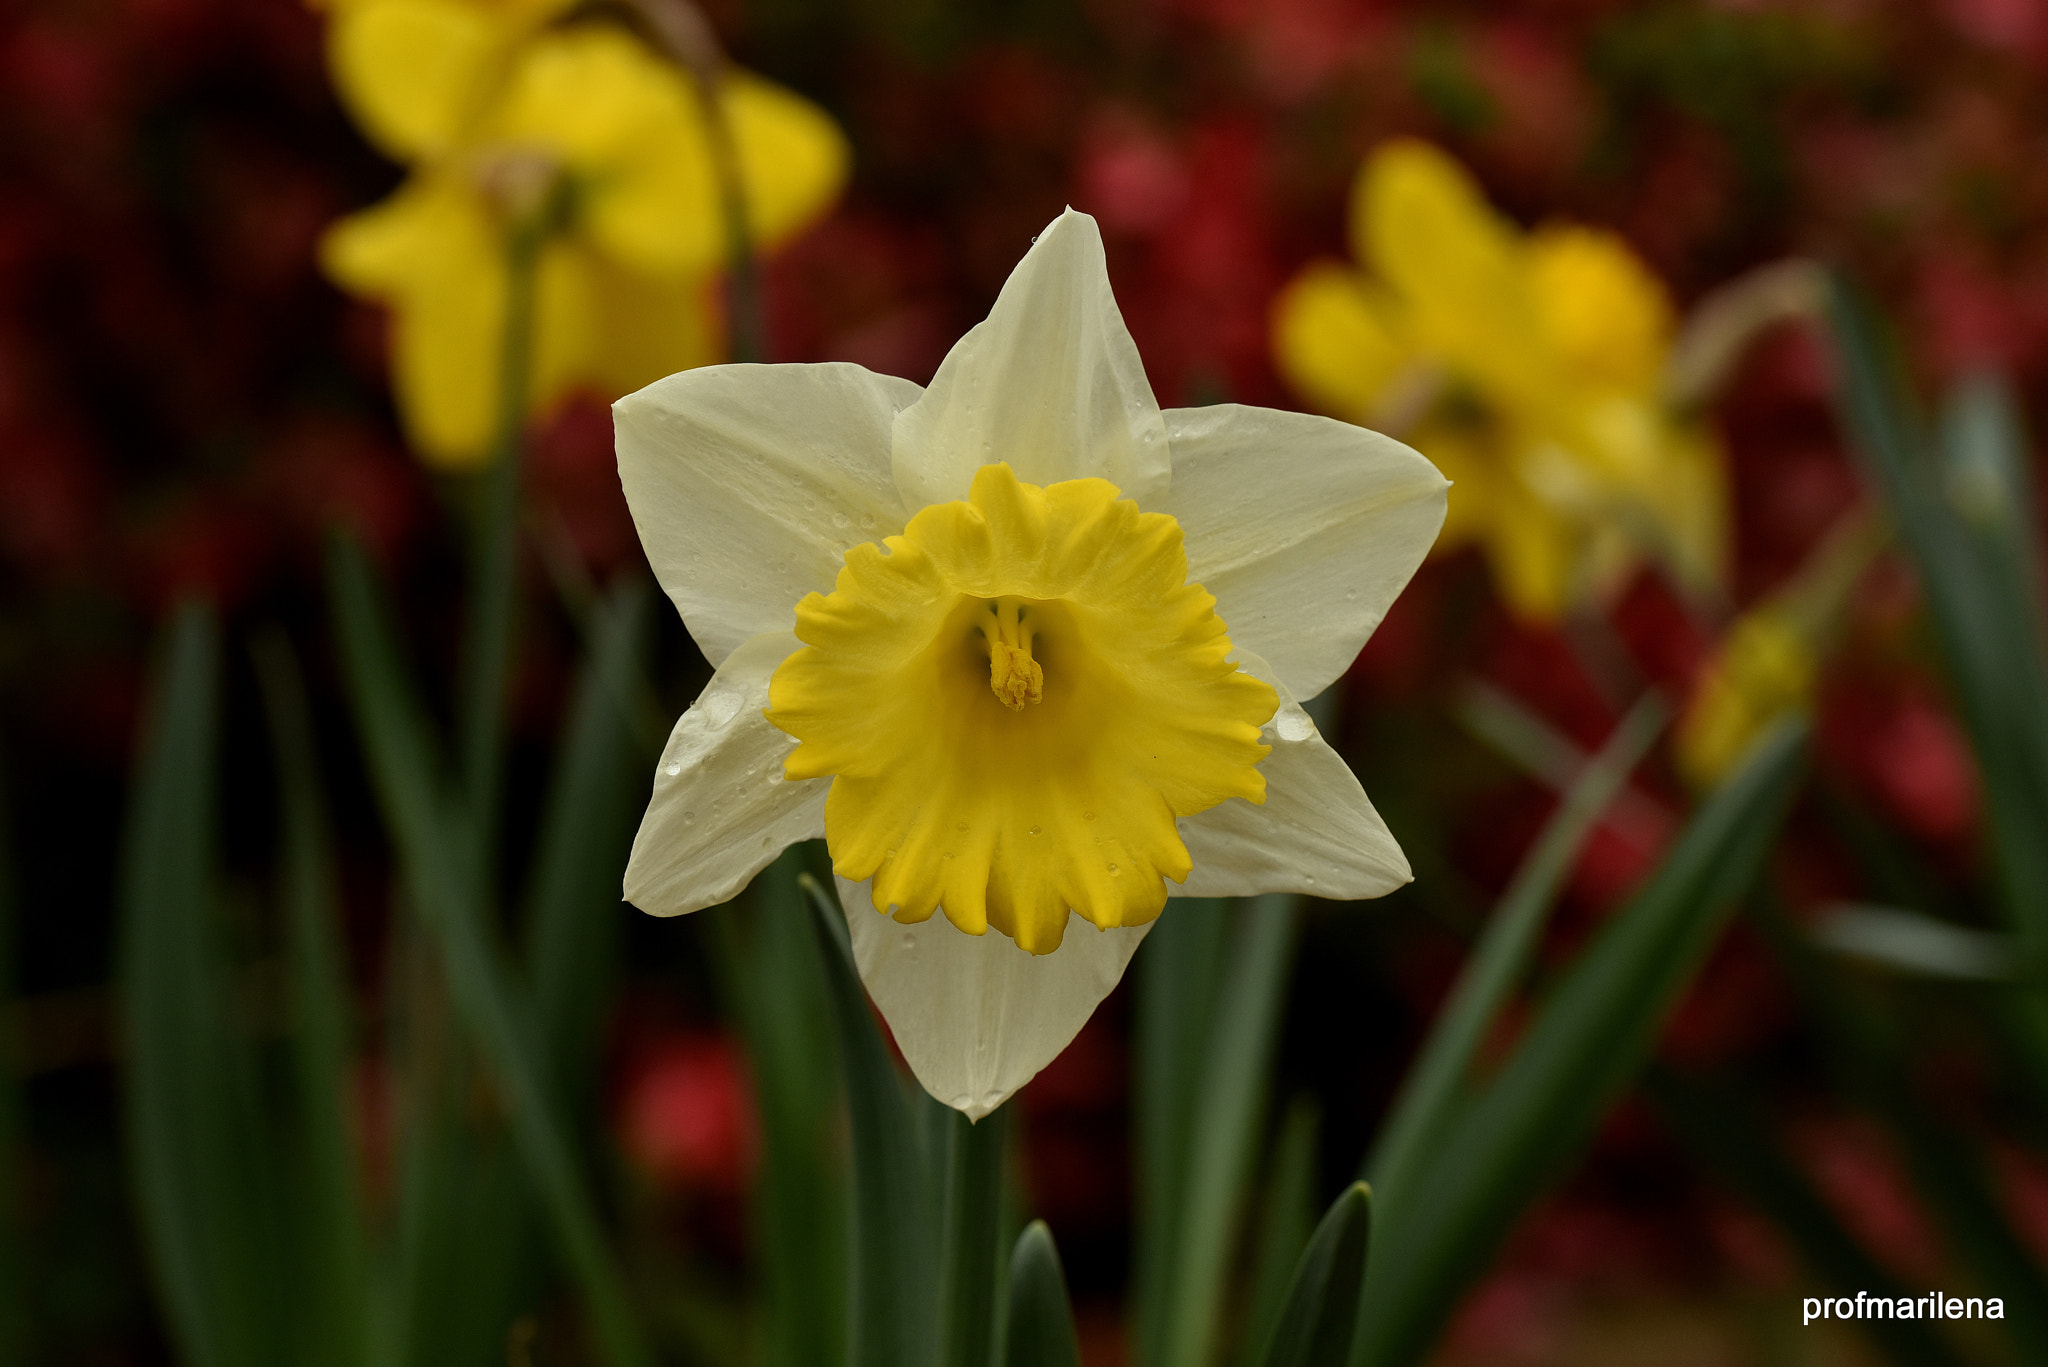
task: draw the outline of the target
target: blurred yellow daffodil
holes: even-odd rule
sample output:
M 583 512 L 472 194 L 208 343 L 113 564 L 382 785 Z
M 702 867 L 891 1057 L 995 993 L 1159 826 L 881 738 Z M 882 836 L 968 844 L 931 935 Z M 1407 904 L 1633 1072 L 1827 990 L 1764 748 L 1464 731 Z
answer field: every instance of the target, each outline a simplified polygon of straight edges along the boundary
M 1433 459 L 1455 483 L 1441 547 L 1478 541 L 1507 605 L 1524 619 L 1549 620 L 1614 588 L 1642 556 L 1654 557 L 1689 586 L 1715 584 L 1721 571 L 1726 501 L 1720 455 L 1710 436 L 1666 403 L 1661 386 L 1673 331 L 1672 310 L 1661 286 L 1617 236 L 1576 225 L 1550 225 L 1525 234 L 1492 210 L 1461 166 L 1431 145 L 1406 139 L 1382 145 L 1363 167 L 1354 183 L 1350 211 L 1351 245 L 1359 266 L 1318 263 L 1291 282 L 1275 305 L 1274 346 L 1279 370 L 1311 404 L 1352 421 L 1397 432 Z
M 987 1114 L 1063 1048 L 1113 986 L 1170 896 L 1296 891 L 1333 899 L 1378 896 L 1409 880 L 1409 865 L 1350 770 L 1301 706 L 1346 670 L 1438 533 L 1446 484 L 1429 462 L 1392 439 L 1318 416 L 1229 405 L 1161 411 L 1111 293 L 1097 224 L 1070 209 L 1036 238 L 983 320 L 951 349 L 928 388 L 846 364 L 710 367 L 660 381 L 614 405 L 621 480 L 653 569 L 717 673 L 671 733 L 625 875 L 626 898 L 653 914 L 680 914 L 725 902 L 792 841 L 826 838 L 860 973 L 914 1072 L 933 1096 L 975 1117 Z
M 388 304 L 394 316 L 393 385 L 410 438 L 428 460 L 457 468 L 483 459 L 493 432 L 509 287 L 506 243 L 513 211 L 495 190 L 509 168 L 538 166 L 557 180 L 563 220 L 544 245 L 537 265 L 531 407 L 539 412 L 578 387 L 613 397 L 660 376 L 721 358 L 711 281 L 725 261 L 725 221 L 706 113 L 689 76 L 620 27 L 594 21 L 555 26 L 562 0 L 334 0 L 328 41 L 332 72 L 344 100 L 376 145 L 413 169 L 391 197 L 334 225 L 323 244 L 323 265 L 343 288 Z M 848 159 L 844 139 L 826 114 L 794 94 L 746 73 L 731 72 L 719 84 L 749 224 L 757 246 L 779 241 L 819 213 L 843 185 Z
M 1786 582 L 1735 619 L 1726 629 L 1697 678 L 1673 736 L 1674 760 L 1681 775 L 1696 788 L 1712 788 L 1738 767 L 1752 745 L 1779 717 L 1810 709 L 1825 653 L 1837 635 L 1845 609 L 1862 574 L 1885 544 L 1885 531 L 1868 512 L 1856 512 L 1841 521 Z

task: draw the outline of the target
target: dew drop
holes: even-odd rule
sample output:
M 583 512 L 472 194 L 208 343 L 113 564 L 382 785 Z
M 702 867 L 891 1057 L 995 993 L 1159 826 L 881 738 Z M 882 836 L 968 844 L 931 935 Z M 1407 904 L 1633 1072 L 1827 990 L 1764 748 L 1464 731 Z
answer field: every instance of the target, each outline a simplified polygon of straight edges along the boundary
M 1115 876 L 1121 872 L 1118 863 L 1111 862 L 1107 864 L 1107 871 L 1110 875 Z
M 845 514 L 836 512 L 831 517 L 832 524 L 836 528 L 844 529 L 850 525 L 850 520 Z
M 680 761 L 669 764 L 665 768 L 665 773 L 672 777 L 680 775 L 683 767 Z
M 1300 742 L 1309 739 L 1314 733 L 1314 725 L 1306 713 L 1296 710 L 1286 710 L 1277 718 L 1276 727 L 1280 739 L 1289 742 Z
M 726 690 L 710 692 L 703 696 L 696 705 L 696 709 L 702 713 L 707 723 L 714 728 L 726 726 L 740 710 L 742 699 L 738 692 Z
M 901 950 L 907 954 L 914 954 L 916 949 L 915 938 L 912 933 L 906 931 L 901 936 L 899 942 Z
M 1358 596 L 1358 591 L 1355 588 L 1346 590 L 1345 597 L 1347 601 L 1355 601 Z
M 1097 813 L 1092 810 L 1084 810 L 1083 817 L 1085 821 L 1092 822 L 1097 819 Z
M 685 825 L 692 824 L 696 818 L 696 814 L 692 811 L 686 810 L 681 817 Z
M 1042 833 L 1042 827 L 1035 825 L 1028 829 L 1028 835 L 1035 837 Z
M 966 821 L 956 822 L 956 831 L 964 833 L 970 828 Z

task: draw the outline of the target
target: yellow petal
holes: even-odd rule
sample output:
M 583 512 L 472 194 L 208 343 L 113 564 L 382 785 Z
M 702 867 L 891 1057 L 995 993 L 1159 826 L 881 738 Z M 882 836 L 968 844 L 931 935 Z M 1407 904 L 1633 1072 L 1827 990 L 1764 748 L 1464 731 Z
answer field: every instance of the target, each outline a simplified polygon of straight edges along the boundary
M 849 172 L 850 150 L 843 133 L 823 109 L 784 88 L 744 72 L 732 72 L 725 82 L 724 95 L 736 145 L 751 230 L 758 244 L 778 243 L 815 220 L 838 196 Z
M 1538 337 L 1516 230 L 1487 205 L 1475 183 L 1453 159 L 1427 143 L 1405 139 L 1383 144 L 1363 167 L 1353 189 L 1351 217 L 1355 251 L 1407 304 L 1418 343 L 1472 380 L 1501 391 L 1512 401 L 1540 400 L 1544 386 Z
M 1528 247 L 1530 281 L 1548 341 L 1576 379 L 1586 383 L 1648 393 L 1660 378 L 1672 330 L 1672 312 L 1662 285 L 1616 234 L 1574 225 L 1546 226 L 1531 237 Z
M 1192 867 L 1174 822 L 1235 796 L 1262 802 L 1259 729 L 1278 705 L 1274 689 L 1238 670 L 1210 595 L 1189 582 L 1180 529 L 1170 516 L 1143 512 L 1099 478 L 1032 487 L 998 464 L 977 475 L 969 499 L 926 507 L 882 547 L 868 542 L 851 549 L 832 595 L 811 594 L 797 606 L 798 634 L 808 645 L 784 662 L 771 681 L 769 719 L 801 741 L 784 766 L 792 780 L 834 775 L 825 813 L 828 845 L 841 878 L 873 881 L 873 904 L 913 923 L 940 910 L 971 935 L 993 926 L 1035 954 L 1057 949 L 1071 908 L 1103 928 L 1149 922 L 1165 903 L 1164 879 L 1183 881 Z
M 543 414 L 571 393 L 588 393 L 607 402 L 664 376 L 717 360 L 718 333 L 706 281 L 650 278 L 628 270 L 588 244 L 572 239 L 556 239 L 543 254 L 537 284 L 535 347 L 530 411 Z
M 724 209 L 700 96 L 686 74 L 622 30 L 586 24 L 538 38 L 522 54 L 489 130 L 494 140 L 546 149 L 562 159 L 577 184 L 580 226 L 618 261 L 647 274 L 699 278 L 722 267 L 727 255 Z M 758 244 L 778 240 L 813 218 L 843 187 L 848 159 L 844 138 L 823 111 L 784 89 L 742 72 L 732 72 L 722 85 L 753 237 Z
M 594 315 L 601 321 L 594 349 L 581 379 L 608 400 L 629 393 L 667 375 L 722 360 L 722 327 L 714 282 L 698 278 L 655 278 L 635 273 L 602 256 L 593 253 L 588 276 Z
M 502 237 L 478 200 L 459 180 L 415 178 L 388 200 L 336 224 L 321 245 L 327 273 L 346 289 L 385 303 L 393 312 L 392 361 L 394 394 L 411 444 L 429 462 L 455 467 L 473 464 L 486 454 L 494 422 L 499 340 L 506 300 Z
M 372 142 L 395 159 L 411 161 L 441 152 L 453 145 L 487 94 L 491 68 L 513 35 L 507 28 L 508 13 L 457 0 L 365 0 L 338 8 L 330 22 L 327 53 L 337 90 Z
M 1568 608 L 1578 587 L 1583 541 L 1570 522 L 1527 492 L 1510 474 L 1492 483 L 1489 515 L 1481 535 L 1496 585 L 1509 611 L 1523 620 L 1544 623 L 1555 621 Z
M 1379 401 L 1407 365 L 1412 354 L 1396 334 L 1397 304 L 1354 270 L 1332 263 L 1318 263 L 1308 267 L 1282 291 L 1273 310 L 1273 350 L 1279 372 L 1303 398 L 1320 410 L 1362 425 L 1368 424 Z
M 1744 615 L 1729 629 L 1700 678 L 1674 736 L 1674 757 L 1682 774 L 1698 787 L 1711 786 L 1737 765 L 1753 741 L 1774 719 L 1808 703 L 1818 666 L 1813 645 L 1786 615 L 1769 603 Z

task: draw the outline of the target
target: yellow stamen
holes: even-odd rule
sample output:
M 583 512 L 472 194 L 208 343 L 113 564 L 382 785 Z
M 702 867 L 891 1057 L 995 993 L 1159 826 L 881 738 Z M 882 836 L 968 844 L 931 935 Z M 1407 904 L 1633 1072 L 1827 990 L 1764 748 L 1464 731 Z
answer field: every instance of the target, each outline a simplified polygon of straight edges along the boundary
M 1024 611 L 1021 603 L 1014 597 L 1004 597 L 989 603 L 990 612 L 977 623 L 989 647 L 990 687 L 1005 706 L 1014 711 L 1022 711 L 1026 704 L 1042 702 L 1044 677 L 1042 667 L 1033 657 L 1031 648 L 1033 631 L 1023 623 Z

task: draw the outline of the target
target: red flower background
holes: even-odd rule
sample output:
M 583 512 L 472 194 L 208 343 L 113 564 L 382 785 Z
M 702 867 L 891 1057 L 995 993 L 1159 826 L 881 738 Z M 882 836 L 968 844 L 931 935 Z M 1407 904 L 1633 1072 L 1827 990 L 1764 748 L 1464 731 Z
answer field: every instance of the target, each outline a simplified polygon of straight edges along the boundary
M 989 302 L 1030 236 L 1069 202 L 1099 218 L 1117 294 L 1162 403 L 1294 403 L 1268 359 L 1273 294 L 1308 259 L 1341 254 L 1344 192 L 1364 152 L 1397 132 L 1433 137 L 1473 167 L 1498 205 L 1526 223 L 1561 216 L 1618 228 L 1686 303 L 1746 268 L 1797 252 L 1842 264 L 1888 302 L 1930 387 L 1989 365 L 2006 371 L 2039 419 L 2048 365 L 2048 11 L 2032 0 L 1425 4 L 1339 0 L 1045 0 L 984 7 L 936 0 L 727 0 L 711 15 L 738 57 L 831 108 L 856 147 L 854 183 L 838 209 L 767 264 L 771 360 L 845 359 L 922 381 Z M 396 181 L 340 114 L 323 72 L 320 15 L 277 0 L 17 0 L 0 27 L 0 733 L 18 939 L 11 1064 L 24 1081 L 28 1212 L 49 1362 L 162 1361 L 120 1185 L 111 1048 L 103 1027 L 115 837 L 153 630 L 181 595 L 207 594 L 239 628 L 280 626 L 323 659 L 319 548 L 334 523 L 352 528 L 403 587 L 426 658 L 443 663 L 457 557 L 445 492 L 402 449 L 384 385 L 384 320 L 322 282 L 312 252 L 323 225 Z M 1513 693 L 1583 747 L 1602 739 L 1615 712 L 1561 638 L 1510 621 L 1475 558 L 1431 561 L 1349 675 L 1341 740 L 1416 862 L 1418 884 L 1378 905 L 1319 909 L 1292 990 L 1275 1093 L 1316 1099 L 1326 1188 L 1350 1170 L 1484 912 L 1553 801 L 1460 730 L 1444 702 L 1473 677 Z M 1569 1183 L 1529 1216 L 1443 1350 L 1446 1363 L 1763 1361 L 1745 1316 L 1789 1314 L 1796 1264 L 1781 1235 L 1701 1166 L 1654 1106 L 1629 1100 Z M 1865 576 L 1821 693 L 1817 775 L 1772 869 L 1789 907 L 1880 895 L 1865 846 L 1875 840 L 1939 889 L 1976 877 L 1984 840 L 1978 778 L 1940 677 L 1911 573 L 1887 559 Z M 608 1114 L 668 1238 L 744 1262 L 743 1197 L 755 1153 L 747 1078 L 687 928 L 633 918 Z M 1679 1010 L 1661 1052 L 1673 1066 L 1746 1069 L 1765 1079 L 1792 1152 L 1874 1255 L 1918 1286 L 1945 1266 L 1897 1152 L 1829 1087 L 1810 1028 L 1758 935 L 1738 924 Z M 1094 1367 L 1118 1361 L 1129 1236 L 1127 1011 L 1120 996 L 1022 1099 L 1023 1185 L 1066 1252 Z M 1794 324 L 1761 339 L 1715 410 L 1737 494 L 1733 600 L 1746 605 L 1782 582 L 1862 493 L 1834 422 L 1825 340 Z M 537 427 L 529 471 L 528 617 L 516 687 L 525 785 L 561 709 L 575 641 L 550 585 L 646 573 L 612 465 L 605 396 L 588 396 Z M 1674 777 L 1653 763 L 1585 850 L 1546 956 L 1561 963 L 1653 865 L 1687 803 Z M 1713 642 L 1660 579 L 1647 572 L 1613 608 L 1614 635 L 1640 675 L 1682 696 Z M 339 794 L 359 986 L 375 1002 L 387 856 L 362 790 Z M 1959 1032 L 1931 1086 L 1969 1122 L 2004 1133 L 1984 1042 Z M 2048 1246 L 2048 1165 L 2010 1134 L 1994 1180 L 2027 1237 Z M 705 672 L 674 622 L 663 639 L 665 700 L 680 709 Z M 270 814 L 231 810 L 224 831 L 237 867 L 261 868 Z M 321 696 L 324 737 L 347 744 L 336 700 Z

